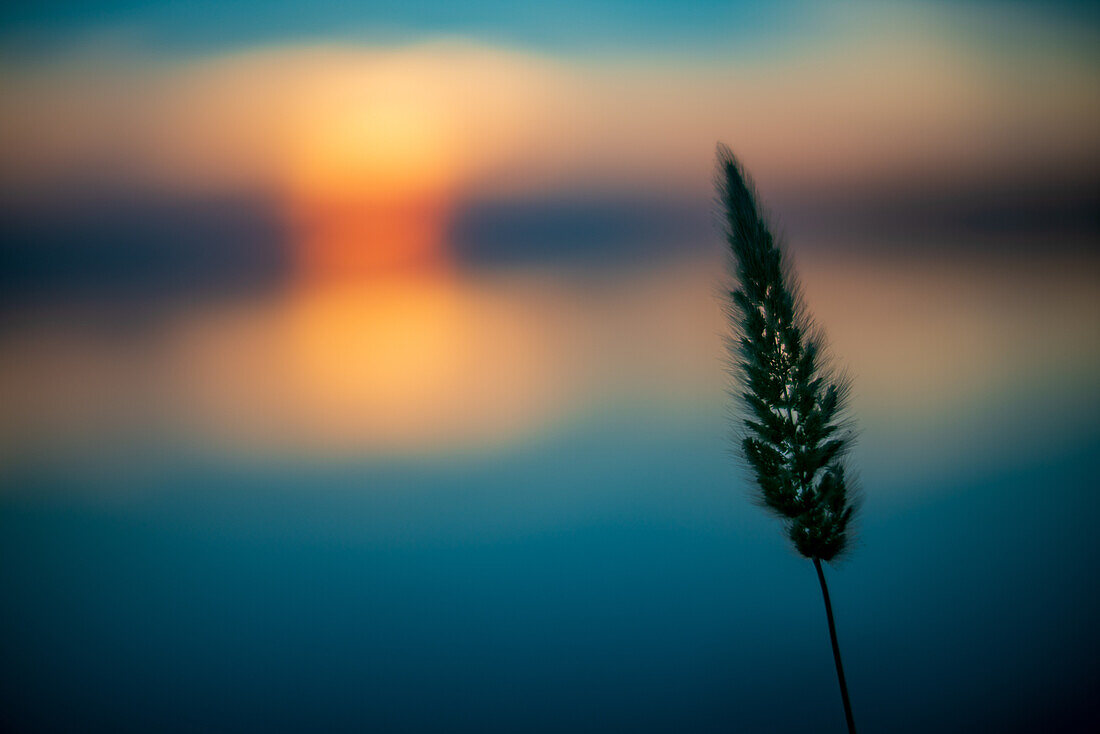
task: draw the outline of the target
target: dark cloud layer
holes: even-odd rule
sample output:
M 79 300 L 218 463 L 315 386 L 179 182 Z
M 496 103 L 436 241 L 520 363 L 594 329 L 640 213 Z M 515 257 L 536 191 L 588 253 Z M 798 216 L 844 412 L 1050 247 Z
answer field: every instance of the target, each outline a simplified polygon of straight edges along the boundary
M 238 292 L 277 285 L 293 273 L 293 236 L 276 204 L 261 196 L 191 197 L 134 193 L 95 194 L 67 192 L 30 205 L 0 205 L 0 290 L 6 303 L 43 296 L 91 295 L 117 297 L 163 298 L 186 293 Z M 899 248 L 970 250 L 977 254 L 1016 253 L 1041 243 L 1044 250 L 1095 251 L 1100 239 L 1100 176 L 1087 181 L 1036 186 L 1021 180 L 969 188 L 949 185 L 871 190 L 775 191 L 764 197 L 774 220 L 793 246 L 884 251 Z M 513 201 L 475 200 L 460 204 L 445 235 L 454 260 L 462 267 L 617 267 L 686 256 L 720 246 L 720 227 L 712 201 L 603 195 L 583 198 L 552 197 Z
M 37 296 L 92 295 L 156 298 L 194 292 L 246 290 L 272 283 L 284 277 L 290 268 L 289 234 L 272 204 L 258 197 L 184 197 L 132 192 L 104 194 L 72 193 L 30 205 L 0 207 L 0 291 L 8 301 Z

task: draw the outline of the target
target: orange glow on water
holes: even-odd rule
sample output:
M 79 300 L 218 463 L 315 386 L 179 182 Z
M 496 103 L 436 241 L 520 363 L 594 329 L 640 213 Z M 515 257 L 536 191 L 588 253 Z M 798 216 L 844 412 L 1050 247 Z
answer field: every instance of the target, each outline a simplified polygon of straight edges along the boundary
M 443 404 L 462 355 L 460 344 L 454 343 L 461 330 L 463 303 L 454 288 L 445 283 L 392 280 L 364 287 L 350 286 L 306 290 L 292 299 L 287 314 L 287 344 L 296 382 L 309 394 L 306 403 L 333 408 L 355 406 L 363 416 L 370 415 L 398 429 L 411 418 L 425 414 L 432 403 Z
M 232 446 L 329 452 L 421 452 L 435 448 L 461 449 L 503 443 L 525 434 L 567 409 L 562 396 L 576 375 L 553 374 L 553 354 L 542 333 L 530 327 L 536 306 L 519 307 L 508 288 L 466 281 L 441 273 L 420 273 L 357 281 L 305 282 L 272 301 L 199 315 L 175 340 L 170 363 L 177 366 L 176 391 L 189 397 L 179 406 L 200 433 Z

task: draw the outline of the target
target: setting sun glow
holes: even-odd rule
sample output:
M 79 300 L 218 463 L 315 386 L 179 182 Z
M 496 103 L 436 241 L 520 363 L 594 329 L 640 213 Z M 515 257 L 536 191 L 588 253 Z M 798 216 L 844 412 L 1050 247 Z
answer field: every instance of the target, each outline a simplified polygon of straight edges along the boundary
M 437 268 L 443 261 L 443 233 L 454 176 L 454 166 L 444 127 L 444 111 L 414 81 L 383 74 L 358 79 L 353 74 L 321 89 L 305 110 L 295 132 L 287 181 L 290 214 L 298 235 L 302 274 L 308 276 L 368 276 Z

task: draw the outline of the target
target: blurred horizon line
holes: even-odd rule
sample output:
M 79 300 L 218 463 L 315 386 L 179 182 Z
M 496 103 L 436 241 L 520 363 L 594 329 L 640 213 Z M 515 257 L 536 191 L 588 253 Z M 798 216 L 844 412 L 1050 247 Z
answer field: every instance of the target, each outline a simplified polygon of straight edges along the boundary
M 294 274 L 296 234 L 280 202 L 273 197 L 96 190 L 45 199 L 35 205 L 14 206 L 0 201 L 0 258 L 5 264 L 0 277 L 5 303 L 42 293 L 183 289 L 282 282 Z M 1004 180 L 990 187 L 950 189 L 905 187 L 860 191 L 776 191 L 764 200 L 790 247 L 886 255 L 900 247 L 911 253 L 969 250 L 976 255 L 1014 257 L 1041 240 L 1044 252 L 1091 257 L 1100 236 L 1100 180 L 1081 184 L 1050 185 L 1032 191 Z M 440 244 L 456 267 L 477 269 L 553 265 L 597 267 L 680 258 L 719 249 L 721 236 L 712 203 L 685 196 L 641 196 L 609 191 L 600 196 L 548 195 L 537 199 L 473 198 L 453 204 L 443 223 Z

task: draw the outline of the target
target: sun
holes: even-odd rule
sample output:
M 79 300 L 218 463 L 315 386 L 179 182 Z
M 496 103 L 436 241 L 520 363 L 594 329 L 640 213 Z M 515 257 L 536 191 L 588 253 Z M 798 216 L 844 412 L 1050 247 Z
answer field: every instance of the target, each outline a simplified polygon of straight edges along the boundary
M 341 79 L 309 100 L 296 127 L 287 179 L 288 208 L 296 235 L 296 248 L 301 272 L 308 276 L 366 276 L 437 268 L 445 262 L 444 233 L 454 185 L 454 146 L 448 144 L 447 115 L 421 80 L 377 72 L 355 84 L 353 78 Z

